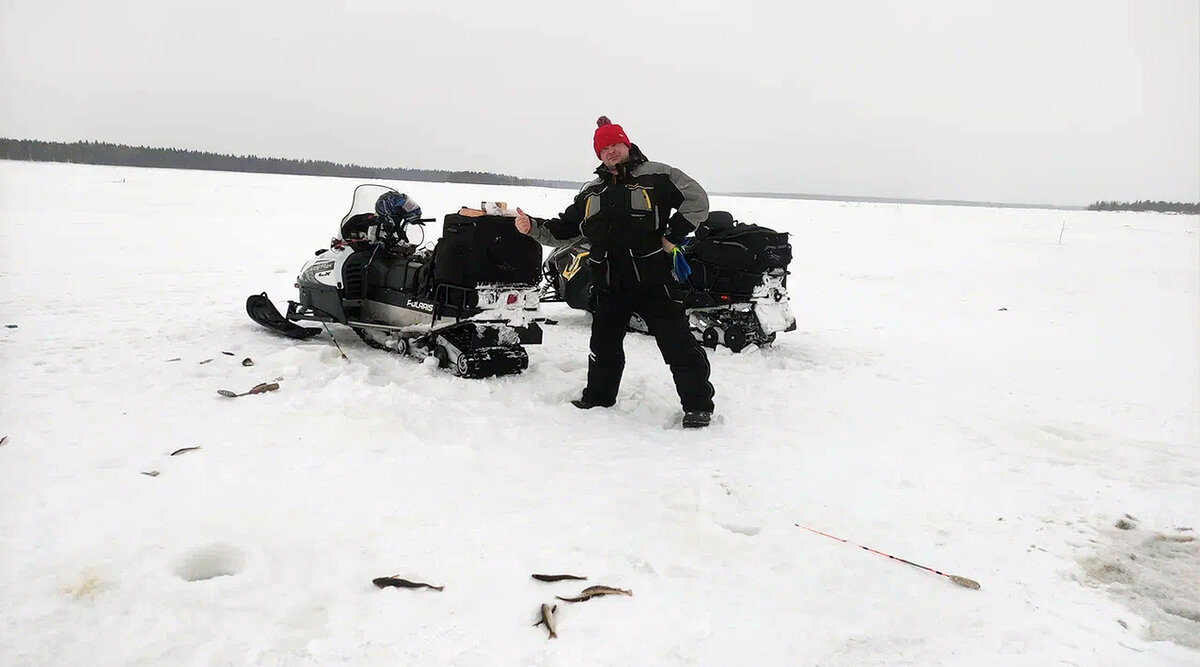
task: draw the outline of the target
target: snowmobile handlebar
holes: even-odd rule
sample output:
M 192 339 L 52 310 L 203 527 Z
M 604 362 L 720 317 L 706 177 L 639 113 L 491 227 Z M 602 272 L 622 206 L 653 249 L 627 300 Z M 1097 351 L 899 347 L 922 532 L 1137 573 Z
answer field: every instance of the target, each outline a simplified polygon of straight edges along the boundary
M 410 220 L 400 219 L 396 220 L 386 219 L 381 227 L 385 229 L 403 230 L 410 225 L 424 226 L 428 222 L 434 222 L 437 218 L 418 218 Z
M 409 220 L 401 219 L 395 220 L 389 219 L 385 219 L 379 228 L 383 233 L 380 240 L 386 245 L 391 245 L 402 242 L 405 243 L 411 243 L 407 230 L 412 224 L 423 228 L 427 222 L 434 222 L 437 218 L 416 218 Z M 424 241 L 424 231 L 421 232 L 421 240 L 414 245 L 418 245 Z

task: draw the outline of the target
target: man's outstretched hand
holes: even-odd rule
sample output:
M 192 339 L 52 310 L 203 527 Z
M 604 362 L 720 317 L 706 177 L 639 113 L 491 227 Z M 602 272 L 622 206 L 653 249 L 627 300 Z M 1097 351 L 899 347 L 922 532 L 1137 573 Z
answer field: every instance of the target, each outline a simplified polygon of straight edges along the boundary
M 531 220 L 529 216 L 518 207 L 516 208 L 517 216 L 515 220 L 516 229 L 523 234 L 529 234 L 531 227 Z

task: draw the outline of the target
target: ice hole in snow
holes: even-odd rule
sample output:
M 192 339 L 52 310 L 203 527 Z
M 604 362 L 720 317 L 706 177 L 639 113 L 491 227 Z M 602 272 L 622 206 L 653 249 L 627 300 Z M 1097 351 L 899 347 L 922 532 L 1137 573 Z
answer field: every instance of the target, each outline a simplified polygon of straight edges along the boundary
M 214 543 L 191 549 L 180 558 L 174 569 L 175 573 L 183 579 L 191 582 L 208 580 L 213 578 L 238 574 L 245 566 L 245 554 L 235 547 L 222 543 Z
M 1149 641 L 1170 641 L 1192 648 L 1200 648 L 1200 590 L 1194 583 L 1200 580 L 1200 540 L 1191 535 L 1165 533 L 1137 528 L 1136 522 L 1128 522 L 1128 528 L 1101 531 L 1102 541 L 1097 546 L 1096 553 L 1080 560 L 1088 583 L 1102 587 L 1132 610 L 1145 618 L 1146 624 L 1141 633 Z

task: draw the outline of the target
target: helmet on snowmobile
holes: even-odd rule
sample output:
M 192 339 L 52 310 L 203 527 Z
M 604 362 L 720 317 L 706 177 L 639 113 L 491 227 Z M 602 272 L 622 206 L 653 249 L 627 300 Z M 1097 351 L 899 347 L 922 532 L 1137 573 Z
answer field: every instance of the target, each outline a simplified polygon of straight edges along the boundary
M 421 210 L 418 204 L 403 193 L 389 190 L 378 198 L 375 205 L 375 213 L 381 218 L 397 223 L 411 223 L 421 218 Z

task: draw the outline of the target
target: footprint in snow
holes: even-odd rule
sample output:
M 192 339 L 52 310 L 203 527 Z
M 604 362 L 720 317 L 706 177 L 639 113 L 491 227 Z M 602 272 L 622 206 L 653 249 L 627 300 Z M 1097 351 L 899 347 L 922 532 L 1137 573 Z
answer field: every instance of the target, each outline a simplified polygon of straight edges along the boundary
M 720 526 L 725 529 L 736 534 L 752 537 L 758 535 L 761 531 L 761 526 L 756 526 L 744 525 L 728 523 L 721 523 Z
M 191 549 L 183 554 L 177 561 L 173 569 L 176 575 L 188 582 L 203 581 L 223 576 L 232 576 L 241 572 L 245 567 L 246 557 L 244 552 L 229 544 L 218 542 Z

